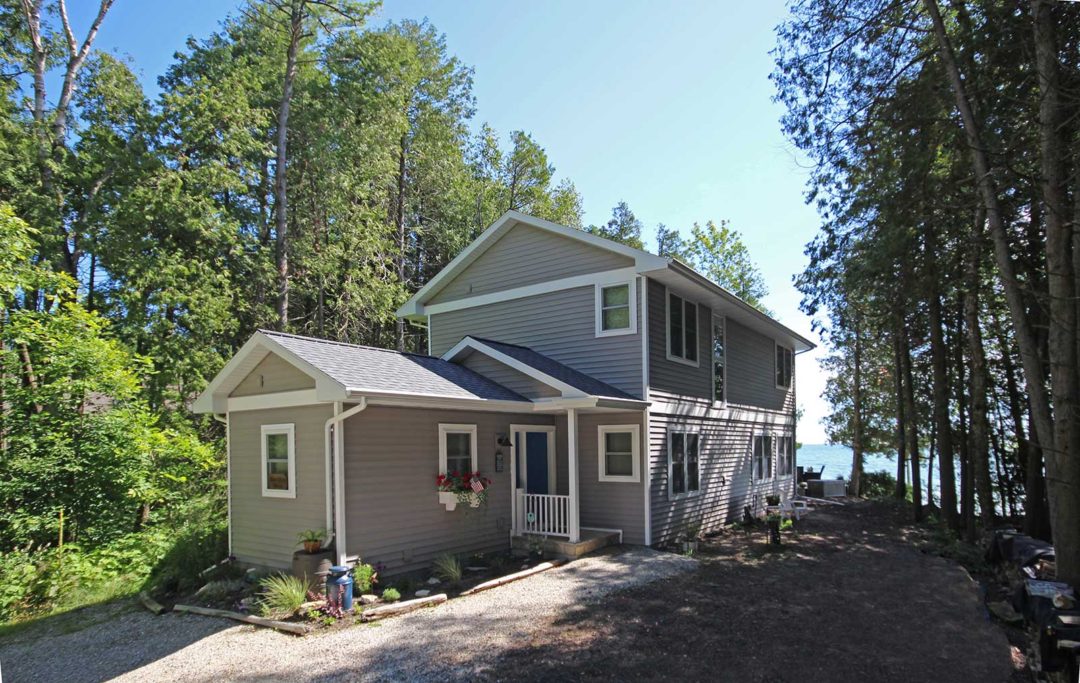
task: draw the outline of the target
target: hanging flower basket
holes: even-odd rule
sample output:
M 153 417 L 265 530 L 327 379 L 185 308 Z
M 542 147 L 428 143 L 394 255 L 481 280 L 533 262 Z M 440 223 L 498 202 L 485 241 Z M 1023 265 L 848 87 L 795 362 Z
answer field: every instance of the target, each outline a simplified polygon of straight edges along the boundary
M 454 511 L 459 504 L 465 504 L 472 508 L 477 508 L 487 500 L 487 489 L 492 484 L 491 480 L 482 476 L 480 472 L 469 472 L 463 473 L 453 472 L 447 475 L 439 474 L 436 481 L 439 501 L 448 511 Z

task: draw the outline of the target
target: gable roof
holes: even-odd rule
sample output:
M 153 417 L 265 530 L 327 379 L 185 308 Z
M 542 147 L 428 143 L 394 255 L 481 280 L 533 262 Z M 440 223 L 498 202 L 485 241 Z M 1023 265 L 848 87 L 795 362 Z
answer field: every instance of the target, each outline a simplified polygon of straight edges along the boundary
M 193 404 L 194 412 L 225 412 L 226 399 L 236 386 L 268 353 L 275 353 L 315 379 L 317 401 L 345 400 L 351 394 L 371 393 L 485 401 L 511 401 L 529 403 L 528 399 L 460 365 L 434 357 L 350 344 L 265 330 L 259 330 L 216 376 Z
M 815 348 L 815 344 L 769 315 L 751 306 L 731 292 L 680 261 L 655 255 L 578 229 L 571 228 L 515 211 L 507 211 L 451 261 L 433 278 L 395 312 L 400 318 L 421 319 L 426 317 L 425 304 L 497 242 L 499 238 L 520 223 L 629 257 L 634 260 L 634 269 L 638 274 L 647 275 L 668 287 L 689 289 L 691 293 L 710 301 L 713 309 L 720 309 L 733 320 L 792 345 L 798 353 Z M 498 292 L 484 296 L 495 296 Z
M 442 356 L 446 360 L 454 360 L 471 351 L 481 352 L 561 391 L 564 397 L 592 396 L 603 399 L 611 399 L 629 401 L 639 401 L 639 399 L 619 389 L 554 360 L 527 347 L 477 337 L 467 336 Z

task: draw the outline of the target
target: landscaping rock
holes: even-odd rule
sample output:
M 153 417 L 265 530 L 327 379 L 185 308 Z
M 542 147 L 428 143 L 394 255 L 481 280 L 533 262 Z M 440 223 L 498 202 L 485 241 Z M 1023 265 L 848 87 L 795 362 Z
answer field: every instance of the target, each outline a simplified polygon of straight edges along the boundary
M 427 580 L 427 585 L 431 585 L 432 586 L 441 584 L 441 580 L 436 577 L 432 577 Z
M 378 600 L 378 596 L 371 594 L 364 594 L 359 597 L 360 604 L 365 605 L 375 604 Z
M 417 597 L 425 597 L 431 594 L 431 591 L 427 589 L 421 589 L 423 590 L 419 590 L 415 591 L 414 595 Z
M 1005 602 L 989 602 L 986 606 L 993 615 L 1001 621 L 1007 624 L 1018 624 L 1023 622 L 1023 617 L 1015 611 L 1009 603 Z
M 487 567 L 483 566 L 467 566 L 465 571 L 476 572 L 482 572 L 487 570 Z

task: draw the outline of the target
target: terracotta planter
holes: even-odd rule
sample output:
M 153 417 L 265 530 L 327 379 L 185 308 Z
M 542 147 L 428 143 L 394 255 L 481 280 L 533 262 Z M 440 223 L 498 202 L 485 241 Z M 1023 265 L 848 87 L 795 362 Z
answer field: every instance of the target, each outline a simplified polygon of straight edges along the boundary
M 309 554 L 314 554 L 319 552 L 323 541 L 315 540 L 310 541 L 303 541 L 304 551 Z

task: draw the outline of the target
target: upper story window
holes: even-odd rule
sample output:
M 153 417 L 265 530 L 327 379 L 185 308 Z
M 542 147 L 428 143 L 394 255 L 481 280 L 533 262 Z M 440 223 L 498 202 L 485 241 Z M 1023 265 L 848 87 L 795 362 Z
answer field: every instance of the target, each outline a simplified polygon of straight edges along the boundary
M 625 334 L 633 334 L 636 330 L 636 297 L 634 281 L 596 286 L 596 336 L 611 336 Z
M 640 458 L 639 433 L 639 425 L 602 425 L 598 427 L 599 480 L 613 482 L 640 482 L 639 466 Z
M 668 340 L 667 355 L 668 359 L 698 366 L 698 308 L 695 302 L 688 301 L 673 293 L 669 292 L 667 302 L 667 314 Z
M 727 399 L 726 394 L 726 318 L 722 316 L 712 316 L 712 360 L 713 382 L 713 402 L 725 403 Z
M 670 430 L 668 436 L 669 497 L 673 498 L 688 495 L 697 494 L 700 490 L 699 455 L 700 435 L 695 432 L 680 430 Z
M 770 435 L 757 435 L 753 437 L 753 452 L 752 469 L 753 481 L 772 479 L 773 473 L 774 437 Z
M 477 428 L 475 424 L 439 424 L 439 474 L 467 473 L 478 471 L 477 458 Z
M 295 430 L 293 424 L 273 424 L 261 426 L 262 495 L 268 497 L 295 498 Z
M 775 375 L 776 387 L 780 389 L 789 389 L 792 385 L 794 353 L 792 349 L 781 345 L 777 343 L 775 349 Z

